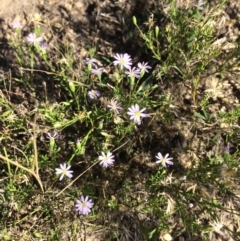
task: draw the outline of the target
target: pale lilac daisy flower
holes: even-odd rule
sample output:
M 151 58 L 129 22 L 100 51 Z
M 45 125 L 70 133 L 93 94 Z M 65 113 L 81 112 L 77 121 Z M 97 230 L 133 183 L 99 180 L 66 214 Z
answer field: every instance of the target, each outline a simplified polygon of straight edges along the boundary
M 23 27 L 23 25 L 18 21 L 14 21 L 12 24 L 12 28 L 15 29 L 22 29 Z
M 77 212 L 80 214 L 87 215 L 91 212 L 91 208 L 92 208 L 94 204 L 92 200 L 87 196 L 86 197 L 82 196 L 81 196 L 79 200 L 77 199 L 75 207 Z
M 143 74 L 146 72 L 148 73 L 148 69 L 152 69 L 151 68 L 148 64 L 149 63 L 141 62 L 143 63 L 139 63 L 137 64 L 139 69 L 142 75 Z
M 93 65 L 96 69 L 97 68 L 97 64 L 98 62 L 95 58 L 89 59 L 91 58 L 87 58 L 84 60 L 84 64 L 87 65 L 89 65 L 90 69 L 91 69 Z
M 127 114 L 130 115 L 130 119 L 139 124 L 138 125 L 142 124 L 141 123 L 141 117 L 146 118 L 144 117 L 149 117 L 149 115 L 144 113 L 143 113 L 146 109 L 147 108 L 143 108 L 141 111 L 138 104 L 134 104 L 136 105 L 132 105 L 129 109 L 128 107 L 129 112 L 128 110 Z
M 85 65 L 90 64 L 95 64 L 96 62 L 96 65 L 98 61 L 94 58 L 90 59 L 91 58 L 85 58 L 84 60 L 84 64 L 87 64 Z
M 234 146 L 232 144 L 228 142 L 227 144 L 228 145 L 223 148 L 224 152 L 230 152 L 230 149 Z
M 204 10 L 205 1 L 203 0 L 196 0 L 194 1 L 194 5 L 197 9 L 198 7 L 198 10 Z
M 82 149 L 81 140 L 78 138 L 76 142 L 76 146 L 78 151 L 80 151 Z
M 96 99 L 100 96 L 100 92 L 95 90 L 90 90 L 89 92 L 88 90 L 88 95 L 90 99 Z
M 58 139 L 59 137 L 58 133 L 56 131 L 52 136 L 52 134 L 48 132 L 46 135 L 46 138 L 50 141 Z
M 56 132 L 52 135 L 51 133 L 47 133 L 46 136 L 47 140 L 48 138 L 50 149 L 51 147 L 51 151 L 54 147 L 55 145 L 55 140 L 59 138 L 58 132 L 57 134 Z
M 126 54 L 117 54 L 113 57 L 117 60 L 113 61 L 114 66 L 115 65 L 119 65 L 122 70 L 124 66 L 126 68 L 128 69 L 130 68 L 132 64 L 132 60 L 130 56 L 131 55 L 129 55 L 125 53 Z
M 127 73 L 128 77 L 133 78 L 139 78 L 140 76 L 140 70 L 135 68 L 136 67 L 131 68 L 131 67 L 126 71 L 125 72 L 126 75 Z
M 99 76 L 103 73 L 104 69 L 104 68 L 101 67 L 99 68 L 94 67 L 96 68 L 92 69 L 91 68 L 91 73 L 95 74 L 95 75 Z
M 121 105 L 122 104 L 117 101 L 118 100 L 112 99 L 110 103 L 110 104 L 107 105 L 108 108 L 111 108 L 109 109 L 115 113 L 115 114 L 119 114 L 119 110 L 123 109 L 122 108 Z
M 167 167 L 167 165 L 173 165 L 173 162 L 171 160 L 174 158 L 170 157 L 169 158 L 169 154 L 166 154 L 164 158 L 160 152 L 158 152 L 157 156 L 155 156 L 157 159 L 156 163 L 161 163 L 163 167 Z
M 27 40 L 30 44 L 37 45 L 37 44 L 40 45 L 43 41 L 44 40 L 42 36 L 38 37 L 37 37 L 35 33 L 31 33 L 27 36 Z
M 61 175 L 59 179 L 61 181 L 65 175 L 66 176 L 69 178 L 72 178 L 73 174 L 72 176 L 73 171 L 69 170 L 71 167 L 69 164 L 67 167 L 66 163 L 62 163 L 64 164 L 60 164 L 60 168 L 55 168 L 56 173 L 57 175 Z
M 47 43 L 45 42 L 41 42 L 40 45 L 41 50 L 47 50 L 49 47 Z
M 114 154 L 113 156 L 111 152 L 107 152 L 107 154 L 106 156 L 104 152 L 102 152 L 102 155 L 98 157 L 99 161 L 100 161 L 100 165 L 104 166 L 102 167 L 107 167 L 111 165 L 112 165 L 115 160 L 114 159 Z

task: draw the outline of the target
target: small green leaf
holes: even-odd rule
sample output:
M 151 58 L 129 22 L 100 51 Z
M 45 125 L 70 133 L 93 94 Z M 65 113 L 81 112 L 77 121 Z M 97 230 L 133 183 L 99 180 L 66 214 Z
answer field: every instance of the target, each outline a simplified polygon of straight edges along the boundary
M 39 238 L 43 237 L 42 236 L 40 233 L 36 232 L 34 234 L 35 237 Z
M 197 112 L 196 111 L 195 116 L 201 119 L 206 120 L 205 116 L 201 115 L 201 114 Z
M 148 235 L 150 239 L 151 239 L 156 231 L 156 229 L 155 229 L 151 231 Z

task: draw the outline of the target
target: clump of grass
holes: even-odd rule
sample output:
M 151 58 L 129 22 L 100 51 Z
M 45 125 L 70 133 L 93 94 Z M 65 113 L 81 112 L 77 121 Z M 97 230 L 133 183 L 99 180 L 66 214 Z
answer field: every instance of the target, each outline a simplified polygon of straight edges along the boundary
M 0 157 L 2 161 L 2 204 L 5 208 L 2 214 L 2 240 L 10 240 L 21 235 L 12 230 L 17 227 L 23 230 L 25 240 L 40 238 L 48 240 L 72 240 L 83 239 L 101 233 L 101 239 L 119 240 L 170 240 L 182 236 L 198 236 L 205 240 L 220 235 L 233 239 L 238 238 L 238 208 L 239 200 L 236 189 L 239 172 L 237 141 L 233 137 L 237 135 L 236 124 L 222 129 L 222 123 L 237 121 L 239 108 L 222 113 L 221 110 L 214 112 L 210 109 L 224 98 L 223 84 L 227 70 L 234 71 L 235 65 L 228 66 L 227 63 L 217 66 L 222 75 L 217 79 L 208 72 L 224 54 L 224 50 L 216 44 L 218 31 L 216 26 L 224 3 L 211 8 L 199 3 L 187 9 L 179 9 L 174 0 L 169 6 L 167 24 L 162 27 L 155 23 L 156 14 L 151 16 L 145 26 L 141 25 L 140 20 L 133 16 L 133 22 L 140 34 L 144 51 L 148 52 L 149 60 L 142 59 L 135 63 L 129 53 L 116 53 L 112 56 L 105 56 L 101 59 L 95 48 L 91 48 L 88 55 L 81 61 L 75 56 L 68 43 L 57 41 L 51 42 L 43 33 L 39 22 L 34 24 L 26 37 L 22 37 L 21 24 L 17 25 L 11 44 L 16 51 L 16 58 L 19 68 L 14 78 L 1 80 L 5 89 L 1 92 L 0 99 L 1 107 L 0 120 L 3 127 L 1 136 L 2 146 Z M 12 86 L 20 89 L 20 100 L 14 102 L 14 95 L 8 89 Z M 188 97 L 176 96 L 177 86 L 184 86 L 188 93 Z

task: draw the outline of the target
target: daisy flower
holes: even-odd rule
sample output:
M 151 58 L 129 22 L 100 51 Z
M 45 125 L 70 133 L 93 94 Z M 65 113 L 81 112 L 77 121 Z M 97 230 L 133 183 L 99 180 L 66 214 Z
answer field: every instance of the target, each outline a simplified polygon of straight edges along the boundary
M 98 61 L 96 60 L 98 59 L 92 58 L 93 59 L 87 58 L 85 59 L 84 60 L 84 64 L 86 65 L 90 64 L 96 66 L 97 66 Z
M 54 134 L 52 134 L 48 132 L 46 135 L 46 138 L 49 142 L 53 142 L 59 138 L 59 136 L 57 132 L 54 132 Z
M 131 55 L 129 55 L 125 53 L 126 54 L 117 54 L 113 57 L 117 60 L 113 61 L 114 66 L 115 65 L 119 65 L 122 70 L 124 66 L 126 68 L 128 69 L 130 68 L 132 64 L 132 60 L 130 56 Z
M 38 37 L 37 37 L 35 33 L 31 33 L 27 36 L 27 40 L 30 44 L 37 45 L 37 44 L 40 45 L 43 41 L 44 40 L 42 36 Z
M 100 95 L 100 92 L 95 90 L 92 90 L 88 91 L 88 94 L 89 98 L 93 100 L 93 99 L 97 99 Z
M 100 161 L 100 165 L 104 166 L 102 167 L 107 167 L 111 165 L 112 165 L 115 160 L 114 161 L 114 157 L 111 152 L 107 152 L 107 154 L 106 156 L 104 152 L 102 152 L 102 155 L 98 157 L 99 161 Z
M 90 72 L 93 66 L 96 70 L 98 67 L 97 65 L 98 63 L 97 59 L 93 58 L 92 59 L 88 58 L 87 58 L 85 59 L 84 60 L 84 64 L 88 66 L 88 69 Z
M 112 99 L 110 103 L 110 104 L 107 105 L 108 108 L 111 108 L 109 109 L 115 113 L 115 114 L 119 114 L 119 110 L 121 110 L 122 109 L 121 104 L 122 103 L 117 102 L 117 100 Z
M 194 5 L 197 9 L 198 7 L 198 10 L 204 10 L 205 1 L 203 0 L 196 0 L 194 1 Z
M 57 175 L 61 175 L 59 179 L 61 181 L 65 175 L 66 176 L 69 178 L 72 178 L 73 174 L 72 176 L 73 171 L 68 170 L 72 167 L 70 165 L 66 166 L 68 165 L 65 163 L 61 164 L 60 163 L 60 168 L 56 168 L 55 170 Z
M 131 67 L 126 71 L 125 72 L 126 75 L 127 73 L 128 77 L 133 78 L 139 78 L 140 76 L 140 70 L 135 68 L 136 67 L 131 68 Z
M 12 24 L 12 28 L 15 29 L 22 29 L 23 27 L 23 25 L 18 21 L 14 21 Z
M 163 167 L 167 167 L 167 163 L 169 165 L 173 165 L 173 162 L 171 160 L 174 158 L 170 157 L 169 158 L 169 154 L 166 154 L 164 158 L 160 152 L 158 152 L 157 156 L 155 156 L 157 159 L 156 163 L 161 163 Z
M 142 75 L 143 74 L 146 72 L 148 73 L 148 69 L 152 69 L 151 68 L 148 64 L 149 63 L 141 62 L 143 63 L 139 63 L 137 64 L 139 69 Z
M 77 199 L 75 207 L 77 212 L 80 214 L 87 215 L 91 212 L 91 208 L 92 208 L 94 204 L 92 200 L 87 196 L 86 197 L 82 196 L 79 198 L 81 199 Z
M 94 67 L 96 68 L 91 69 L 91 73 L 96 75 L 99 76 L 103 73 L 104 69 L 105 68 L 100 68 Z
M 40 48 L 43 52 L 43 50 L 47 50 L 49 47 L 47 43 L 45 42 L 41 42 L 40 44 Z
M 144 113 L 143 113 L 146 109 L 147 108 L 143 108 L 141 111 L 138 104 L 134 104 L 136 105 L 132 105 L 129 109 L 128 107 L 129 112 L 128 110 L 127 114 L 130 115 L 130 119 L 139 124 L 138 125 L 142 124 L 141 123 L 141 117 L 146 118 L 144 117 L 149 117 L 149 115 Z

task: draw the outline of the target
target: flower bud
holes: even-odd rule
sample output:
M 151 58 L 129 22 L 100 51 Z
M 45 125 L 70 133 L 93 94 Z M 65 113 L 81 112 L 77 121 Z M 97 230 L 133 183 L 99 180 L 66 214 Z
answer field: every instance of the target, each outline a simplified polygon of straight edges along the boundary
M 72 92 L 73 94 L 75 91 L 75 87 L 74 83 L 70 80 L 69 81 L 68 80 L 70 89 Z
M 134 25 L 137 25 L 137 20 L 135 16 L 133 16 L 133 21 Z
M 155 28 L 155 33 L 156 37 L 158 37 L 159 31 L 159 27 L 157 25 Z

